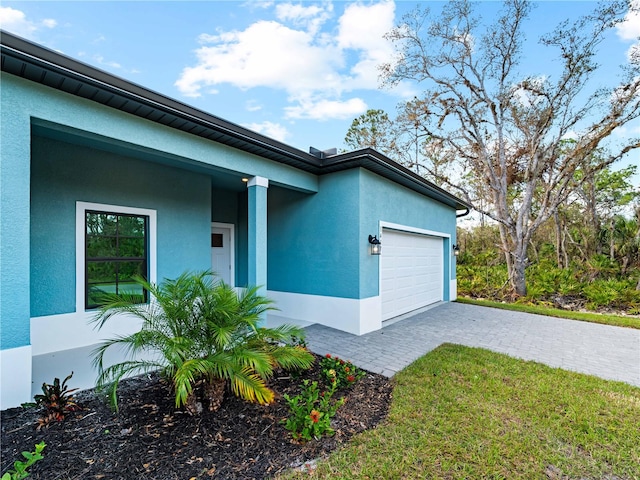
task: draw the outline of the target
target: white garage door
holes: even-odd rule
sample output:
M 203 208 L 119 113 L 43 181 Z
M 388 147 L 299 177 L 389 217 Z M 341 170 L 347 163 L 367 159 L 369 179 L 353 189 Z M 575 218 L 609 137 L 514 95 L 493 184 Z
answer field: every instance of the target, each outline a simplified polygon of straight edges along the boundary
M 382 234 L 381 275 L 382 320 L 386 320 L 436 302 L 443 300 L 443 239 L 441 238 L 384 229 Z

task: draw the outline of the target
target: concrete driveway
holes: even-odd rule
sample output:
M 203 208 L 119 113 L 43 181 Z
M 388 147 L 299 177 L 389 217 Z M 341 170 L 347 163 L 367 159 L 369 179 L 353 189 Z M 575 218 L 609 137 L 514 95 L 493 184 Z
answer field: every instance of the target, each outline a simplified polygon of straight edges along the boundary
M 400 320 L 378 331 L 361 336 L 357 336 L 316 324 L 306 328 L 308 346 L 314 352 L 322 355 L 329 353 L 351 361 L 362 368 L 391 377 L 413 361 L 445 342 L 483 348 L 528 360 L 533 360 L 551 366 L 593 375 L 606 379 L 622 381 L 640 387 L 640 330 L 596 324 L 457 303 L 443 303 Z

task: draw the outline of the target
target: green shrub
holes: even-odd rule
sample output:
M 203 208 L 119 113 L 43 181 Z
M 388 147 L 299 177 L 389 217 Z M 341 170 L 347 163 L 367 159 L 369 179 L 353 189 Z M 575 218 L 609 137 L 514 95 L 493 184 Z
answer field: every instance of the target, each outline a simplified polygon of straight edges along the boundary
M 329 389 L 320 393 L 317 381 L 304 380 L 300 394 L 292 397 L 286 394 L 283 395 L 288 404 L 291 415 L 283 421 L 285 429 L 290 431 L 295 440 L 307 440 L 318 439 L 323 435 L 331 435 L 335 432 L 331 427 L 331 420 L 340 406 L 344 405 L 344 398 L 334 401 L 332 398 L 337 389 L 337 382 L 332 382 Z
M 360 379 L 365 376 L 365 372 L 354 365 L 349 361 L 345 361 L 336 356 L 332 356 L 328 354 L 320 361 L 321 373 L 328 385 L 335 383 L 338 389 L 350 386 L 356 383 Z
M 625 296 L 628 296 L 625 291 L 629 289 L 629 283 L 626 281 L 622 281 L 614 279 L 609 279 L 605 280 L 595 280 L 590 284 L 584 287 L 583 292 L 588 302 L 587 307 L 591 309 L 596 309 L 599 307 L 619 307 L 624 305 Z
M 35 450 L 32 452 L 23 451 L 22 455 L 27 461 L 14 461 L 14 468 L 9 470 L 2 475 L 1 480 L 21 480 L 28 477 L 31 474 L 26 470 L 39 460 L 44 459 L 42 453 L 47 444 L 43 441 L 35 445 Z

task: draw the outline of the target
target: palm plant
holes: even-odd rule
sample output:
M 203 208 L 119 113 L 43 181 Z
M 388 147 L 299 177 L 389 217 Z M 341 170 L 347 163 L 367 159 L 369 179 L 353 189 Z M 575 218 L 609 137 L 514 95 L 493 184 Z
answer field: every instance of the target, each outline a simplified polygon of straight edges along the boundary
M 119 381 L 125 376 L 159 370 L 172 382 L 177 407 L 184 406 L 192 414 L 200 410 L 196 393 L 200 387 L 211 411 L 220 407 L 227 382 L 235 395 L 248 401 L 266 404 L 273 400 L 274 394 L 265 383 L 278 366 L 286 370 L 310 368 L 314 358 L 306 349 L 294 343 L 294 338 L 304 338 L 304 331 L 297 327 L 286 325 L 269 329 L 258 326 L 263 313 L 274 308 L 271 300 L 259 295 L 257 288 L 248 288 L 241 293 L 222 282 L 216 282 L 211 272 L 187 273 L 174 280 L 165 279 L 159 286 L 140 278 L 135 281 L 148 291 L 151 299 L 150 304 L 138 304 L 134 294 L 106 294 L 94 321 L 100 329 L 113 315 L 127 314 L 142 320 L 141 329 L 133 334 L 117 336 L 104 342 L 93 353 L 94 361 L 99 373 L 97 383 L 98 389 L 108 387 L 111 403 L 117 410 L 117 389 Z M 111 347 L 123 347 L 128 355 L 128 360 L 109 366 L 104 365 L 105 354 Z

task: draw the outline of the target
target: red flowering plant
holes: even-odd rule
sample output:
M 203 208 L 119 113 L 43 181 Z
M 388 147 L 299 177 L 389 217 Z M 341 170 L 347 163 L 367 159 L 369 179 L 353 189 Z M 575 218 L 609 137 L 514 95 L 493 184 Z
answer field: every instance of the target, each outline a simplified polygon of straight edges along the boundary
M 323 435 L 331 435 L 335 432 L 331 427 L 331 420 L 340 406 L 345 402 L 344 398 L 336 401 L 332 399 L 337 387 L 333 383 L 329 390 L 320 392 L 317 381 L 304 380 L 302 386 L 300 394 L 292 397 L 286 394 L 283 395 L 288 404 L 291 414 L 288 418 L 282 421 L 286 430 L 290 431 L 294 439 L 306 441 L 319 438 Z
M 320 361 L 321 373 L 324 379 L 329 385 L 336 384 L 338 389 L 350 386 L 354 384 L 358 380 L 365 376 L 366 373 L 362 370 L 358 368 L 349 361 L 345 361 L 336 356 L 332 356 L 328 354 Z

